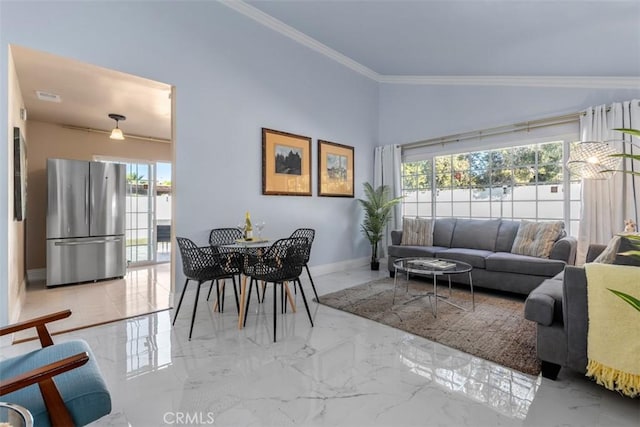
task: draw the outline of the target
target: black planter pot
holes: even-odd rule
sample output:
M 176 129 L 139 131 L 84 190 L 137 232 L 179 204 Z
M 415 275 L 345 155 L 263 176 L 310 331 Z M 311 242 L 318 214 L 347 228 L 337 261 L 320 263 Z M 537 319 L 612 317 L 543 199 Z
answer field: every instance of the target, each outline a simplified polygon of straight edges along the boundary
M 371 261 L 370 266 L 371 270 L 374 271 L 378 271 L 380 266 L 380 262 L 378 261 Z

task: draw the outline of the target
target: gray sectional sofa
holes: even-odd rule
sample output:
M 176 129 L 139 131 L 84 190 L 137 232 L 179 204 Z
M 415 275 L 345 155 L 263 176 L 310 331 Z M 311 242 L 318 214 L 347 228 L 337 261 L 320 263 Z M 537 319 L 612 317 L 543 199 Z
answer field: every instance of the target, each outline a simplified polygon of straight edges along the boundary
M 392 244 L 388 246 L 388 269 L 392 276 L 395 270 L 393 264 L 396 259 L 407 257 L 436 257 L 463 261 L 473 266 L 472 279 L 475 286 L 527 295 L 545 280 L 553 277 L 564 270 L 565 264 L 573 265 L 575 261 L 577 241 L 572 237 L 560 237 L 555 243 L 548 259 L 522 255 L 512 254 L 511 249 L 521 222 L 497 219 L 493 220 L 479 220 L 448 218 L 438 218 L 433 225 L 433 246 L 411 246 L 401 245 L 402 230 L 391 231 Z M 451 280 L 468 284 L 468 274 L 453 275 Z
M 524 318 L 537 323 L 537 356 L 542 362 L 542 374 L 545 378 L 556 379 L 562 366 L 584 374 L 587 366 L 588 304 L 587 289 L 587 279 L 584 267 L 568 266 L 563 272 L 550 279 L 546 280 L 529 295 L 525 302 Z M 585 262 L 593 262 L 606 247 L 605 245 L 590 244 Z M 617 253 L 613 264 L 640 266 L 640 261 L 636 258 L 623 256 Z M 617 250 L 623 252 L 634 248 L 627 242 L 626 247 L 622 247 Z

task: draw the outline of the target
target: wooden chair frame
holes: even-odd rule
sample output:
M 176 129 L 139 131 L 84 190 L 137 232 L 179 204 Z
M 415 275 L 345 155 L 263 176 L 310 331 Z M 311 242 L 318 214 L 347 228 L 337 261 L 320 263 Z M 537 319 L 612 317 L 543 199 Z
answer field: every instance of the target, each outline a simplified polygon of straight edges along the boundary
M 74 426 L 73 420 L 53 380 L 56 375 L 75 369 L 89 362 L 89 356 L 86 351 L 27 372 L 4 381 L 0 381 L 0 396 L 4 395 L 37 383 L 46 406 L 49 418 L 52 426 Z M 45 324 L 58 320 L 66 318 L 72 314 L 70 310 L 66 310 L 0 328 L 0 336 L 35 327 L 41 344 L 43 348 L 54 344 Z

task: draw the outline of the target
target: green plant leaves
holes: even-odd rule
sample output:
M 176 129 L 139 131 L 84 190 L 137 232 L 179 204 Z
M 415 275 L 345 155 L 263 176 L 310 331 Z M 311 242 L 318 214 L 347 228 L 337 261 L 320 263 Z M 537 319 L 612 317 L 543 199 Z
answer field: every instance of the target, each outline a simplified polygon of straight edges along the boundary
M 623 300 L 629 304 L 638 311 L 640 312 L 640 300 L 628 294 L 615 290 L 608 288 L 607 289 Z
M 640 130 L 636 129 L 624 128 L 614 128 L 613 130 L 619 131 L 633 136 L 640 137 Z

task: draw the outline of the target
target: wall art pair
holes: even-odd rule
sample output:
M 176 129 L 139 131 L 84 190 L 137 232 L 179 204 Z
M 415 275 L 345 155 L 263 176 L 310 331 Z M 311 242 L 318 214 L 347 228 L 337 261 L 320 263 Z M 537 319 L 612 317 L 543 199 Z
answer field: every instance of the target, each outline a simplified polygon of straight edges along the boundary
M 270 129 L 262 128 L 262 195 L 285 195 L 312 196 L 312 138 Z M 349 146 L 322 140 L 318 140 L 317 153 L 317 174 L 318 196 L 339 197 L 354 197 L 354 148 Z

